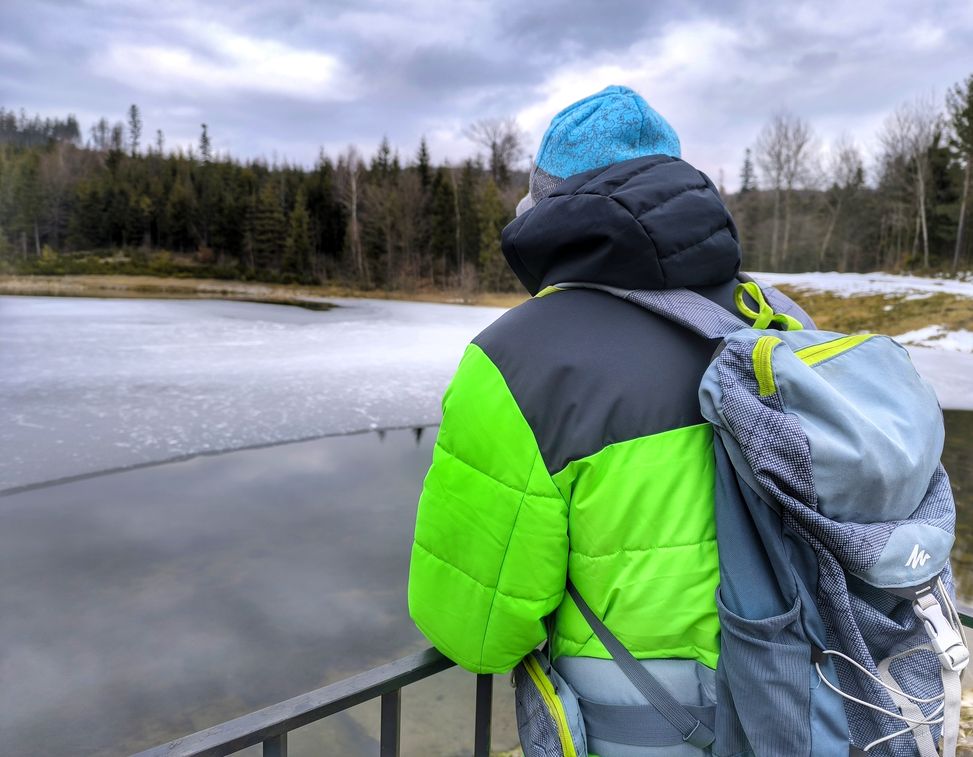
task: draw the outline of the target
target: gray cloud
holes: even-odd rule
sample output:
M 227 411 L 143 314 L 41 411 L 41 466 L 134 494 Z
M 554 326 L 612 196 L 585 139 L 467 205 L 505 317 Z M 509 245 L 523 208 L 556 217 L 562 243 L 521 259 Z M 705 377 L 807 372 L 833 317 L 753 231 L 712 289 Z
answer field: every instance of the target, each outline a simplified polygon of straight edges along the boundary
M 811 120 L 825 142 L 846 130 L 867 146 L 884 115 L 903 100 L 945 89 L 972 71 L 973 8 L 964 0 L 930 4 L 865 1 L 839 8 L 830 3 L 772 4 L 748 0 L 717 4 L 695 0 L 677 5 L 618 0 L 595 3 L 565 0 L 544 4 L 374 0 L 318 3 L 305 0 L 268 4 L 253 1 L 142 3 L 105 0 L 78 3 L 45 1 L 0 5 L 0 105 L 55 115 L 75 112 L 86 126 L 101 114 L 118 121 L 132 101 L 143 109 L 147 134 L 161 127 L 170 145 L 193 141 L 205 119 L 218 149 L 243 157 L 272 154 L 309 164 L 322 146 L 333 152 L 353 142 L 369 153 L 385 133 L 404 155 L 412 155 L 421 135 L 428 135 L 435 159 L 460 160 L 476 149 L 462 136 L 463 126 L 484 115 L 517 115 L 535 145 L 551 115 L 574 99 L 614 82 L 638 88 L 680 131 L 686 157 L 715 176 L 723 168 L 732 186 L 743 151 L 772 111 L 785 106 Z

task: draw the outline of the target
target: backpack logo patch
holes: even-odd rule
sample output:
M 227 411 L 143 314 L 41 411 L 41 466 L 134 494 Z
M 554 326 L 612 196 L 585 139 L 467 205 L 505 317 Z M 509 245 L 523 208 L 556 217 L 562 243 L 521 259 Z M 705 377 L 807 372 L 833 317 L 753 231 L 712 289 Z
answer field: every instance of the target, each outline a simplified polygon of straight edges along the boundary
M 917 544 L 915 544 L 909 558 L 906 560 L 905 565 L 910 567 L 914 570 L 924 565 L 931 555 L 924 550 Z

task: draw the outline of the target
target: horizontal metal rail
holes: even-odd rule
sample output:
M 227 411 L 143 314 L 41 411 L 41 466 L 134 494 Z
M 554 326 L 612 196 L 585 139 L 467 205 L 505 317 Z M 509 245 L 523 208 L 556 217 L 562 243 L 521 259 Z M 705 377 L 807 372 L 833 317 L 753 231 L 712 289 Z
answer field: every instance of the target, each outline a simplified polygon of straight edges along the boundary
M 399 749 L 400 690 L 405 686 L 452 667 L 456 664 L 432 648 L 372 669 L 349 678 L 142 752 L 134 757 L 221 757 L 261 743 L 264 757 L 287 757 L 287 734 L 291 731 L 375 698 L 381 697 L 381 757 L 397 757 Z M 490 746 L 490 699 L 492 695 L 492 675 L 477 676 L 477 697 L 475 731 L 476 757 L 488 757 Z
M 344 680 L 139 753 L 132 757 L 223 757 L 257 744 L 263 744 L 263 757 L 287 757 L 287 735 L 291 731 L 372 699 L 381 697 L 380 757 L 398 757 L 400 748 L 401 689 L 405 686 L 453 667 L 454 663 L 432 647 L 421 652 L 395 661 Z M 488 757 L 490 749 L 493 675 L 477 675 L 474 736 L 474 757 Z M 962 624 L 973 629 L 973 607 L 958 605 Z

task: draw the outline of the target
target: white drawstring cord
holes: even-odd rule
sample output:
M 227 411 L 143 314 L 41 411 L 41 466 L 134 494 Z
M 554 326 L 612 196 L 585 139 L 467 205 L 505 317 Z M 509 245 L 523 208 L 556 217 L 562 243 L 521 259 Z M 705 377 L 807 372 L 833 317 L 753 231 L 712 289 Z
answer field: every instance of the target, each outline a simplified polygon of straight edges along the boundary
M 831 683 L 823 673 L 819 663 L 815 663 L 815 667 L 822 682 L 840 696 L 862 706 L 911 725 L 875 740 L 864 747 L 863 751 L 868 752 L 876 746 L 912 732 L 921 727 L 943 724 L 945 720 L 946 693 L 934 697 L 926 698 L 915 697 L 881 680 L 852 658 L 836 650 L 822 650 L 823 654 L 837 656 L 850 664 L 887 690 L 915 703 L 926 704 L 939 701 L 940 703 L 932 713 L 922 720 L 913 719 L 890 711 L 878 706 L 849 695 Z M 955 628 L 960 626 L 959 614 L 941 579 L 937 579 L 937 587 L 946 607 L 950 623 Z
M 883 681 L 853 659 L 846 655 L 836 650 L 822 650 L 822 654 L 838 656 L 855 667 L 877 683 L 888 690 L 898 694 L 905 698 L 917 703 L 931 703 L 945 699 L 945 694 L 940 695 L 928 698 L 921 698 L 910 695 L 899 689 Z
M 841 696 L 864 707 L 877 711 L 888 716 L 917 726 L 932 725 L 942 722 L 942 719 L 934 721 L 928 719 L 918 720 L 898 714 L 852 696 L 844 692 L 839 688 L 835 686 L 826 678 L 821 670 L 819 663 L 814 663 L 820 678 L 827 686 Z
M 877 739 L 864 747 L 863 751 L 868 752 L 874 747 L 880 744 L 906 734 L 914 732 L 918 728 L 923 726 L 917 725 L 910 726 L 881 738 Z M 942 703 L 929 717 L 934 717 L 943 711 L 946 703 Z M 939 724 L 943 722 L 945 718 L 939 718 L 930 722 L 929 725 Z

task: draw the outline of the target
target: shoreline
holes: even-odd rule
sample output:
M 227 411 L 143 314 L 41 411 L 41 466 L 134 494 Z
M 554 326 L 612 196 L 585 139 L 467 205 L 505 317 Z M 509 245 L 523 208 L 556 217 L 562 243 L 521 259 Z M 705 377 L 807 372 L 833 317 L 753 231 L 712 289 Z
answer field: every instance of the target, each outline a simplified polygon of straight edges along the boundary
M 296 306 L 314 310 L 323 310 L 337 306 L 330 300 L 343 298 L 391 300 L 490 307 L 512 307 L 528 299 L 527 293 L 473 293 L 456 290 L 423 290 L 409 291 L 363 290 L 340 286 L 279 284 L 230 280 L 145 276 L 83 274 L 58 276 L 30 275 L 0 275 L 0 295 L 137 299 L 212 299 Z

